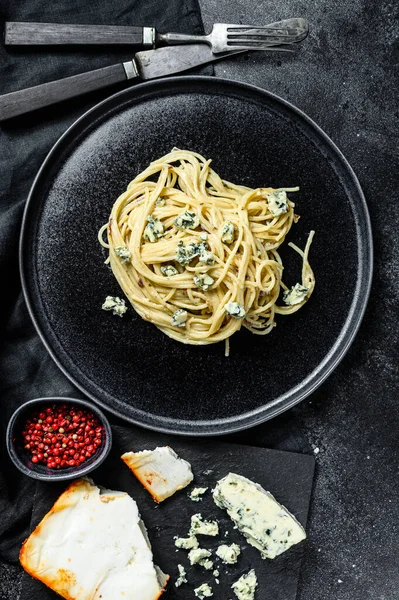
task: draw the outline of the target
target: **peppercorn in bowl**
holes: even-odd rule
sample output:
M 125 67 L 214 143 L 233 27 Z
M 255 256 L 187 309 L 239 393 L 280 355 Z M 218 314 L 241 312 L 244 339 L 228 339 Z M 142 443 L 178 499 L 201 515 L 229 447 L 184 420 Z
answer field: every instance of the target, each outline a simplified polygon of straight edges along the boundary
M 26 475 L 38 480 L 59 481 L 72 479 L 86 475 L 98 467 L 105 459 L 111 449 L 112 435 L 109 423 L 104 414 L 89 401 L 57 397 L 55 398 L 39 398 L 26 402 L 15 411 L 8 424 L 6 440 L 8 452 L 15 466 Z

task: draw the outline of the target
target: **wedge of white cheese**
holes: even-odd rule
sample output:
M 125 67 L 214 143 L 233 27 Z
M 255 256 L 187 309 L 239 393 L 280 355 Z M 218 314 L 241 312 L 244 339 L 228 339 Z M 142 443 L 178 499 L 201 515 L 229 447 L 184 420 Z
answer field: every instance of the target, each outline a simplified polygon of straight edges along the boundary
M 161 502 L 172 495 L 177 491 L 187 486 L 193 479 L 193 475 L 190 464 L 186 461 L 182 459 L 169 447 L 158 447 L 154 450 L 146 450 L 139 452 L 127 452 L 121 456 L 122 459 L 152 496 L 156 502 Z
M 169 576 L 164 575 L 153 563 L 152 553 L 144 525 L 140 518 L 137 504 L 127 493 L 100 489 L 87 480 L 81 479 L 72 483 L 56 502 L 23 545 L 20 554 L 20 562 L 26 571 L 66 599 L 78 598 L 82 600 L 114 600 L 119 597 L 128 600 L 157 600 L 163 592 Z
M 225 509 L 239 530 L 247 539 L 249 543 L 260 551 L 263 558 L 273 559 L 293 546 L 306 538 L 305 530 L 295 518 L 284 506 L 280 505 L 270 492 L 265 491 L 261 486 L 240 475 L 230 473 L 218 482 L 213 492 L 214 501 L 220 508 Z

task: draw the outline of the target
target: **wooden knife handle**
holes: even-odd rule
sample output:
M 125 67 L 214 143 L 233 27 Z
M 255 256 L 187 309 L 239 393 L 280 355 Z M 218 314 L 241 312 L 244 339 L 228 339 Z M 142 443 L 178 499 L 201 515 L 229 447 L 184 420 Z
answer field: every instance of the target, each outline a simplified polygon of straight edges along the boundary
M 127 75 L 123 64 L 121 63 L 46 83 L 6 94 L 0 96 L 0 121 L 24 114 L 37 109 L 45 107 L 70 98 L 79 96 L 89 92 L 103 88 L 122 81 L 126 81 Z
M 4 44 L 9 45 L 104 45 L 143 45 L 143 30 L 148 28 L 128 26 L 65 24 L 18 22 L 5 22 L 5 37 Z

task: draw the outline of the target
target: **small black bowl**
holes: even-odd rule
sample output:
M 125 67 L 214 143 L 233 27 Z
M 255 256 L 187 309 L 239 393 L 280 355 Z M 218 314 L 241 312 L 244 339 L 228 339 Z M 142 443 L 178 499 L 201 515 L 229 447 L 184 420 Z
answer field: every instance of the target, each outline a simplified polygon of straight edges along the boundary
M 14 412 L 8 424 L 6 436 L 7 449 L 11 459 L 17 468 L 26 475 L 36 480 L 51 481 L 64 481 L 84 476 L 98 467 L 105 459 L 109 453 L 112 445 L 112 434 L 110 425 L 104 414 L 90 402 L 84 400 L 61 397 L 50 397 L 34 399 L 26 402 Z M 43 464 L 33 463 L 31 459 L 31 455 L 24 447 L 21 431 L 26 419 L 36 410 L 40 407 L 45 407 L 55 404 L 63 404 L 79 406 L 93 413 L 99 420 L 104 428 L 104 437 L 95 454 L 78 466 L 59 469 L 51 469 Z

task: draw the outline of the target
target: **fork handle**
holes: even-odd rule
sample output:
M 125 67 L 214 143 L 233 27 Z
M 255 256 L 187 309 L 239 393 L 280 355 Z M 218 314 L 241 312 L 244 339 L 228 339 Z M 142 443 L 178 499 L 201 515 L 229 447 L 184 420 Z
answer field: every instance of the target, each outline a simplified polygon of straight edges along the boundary
M 81 45 L 85 44 L 92 45 L 107 44 L 124 45 L 134 45 L 148 47 L 153 47 L 154 28 L 144 27 L 78 24 L 39 23 L 29 22 L 5 22 L 4 45 Z
M 193 35 L 177 33 L 168 33 L 164 34 L 157 34 L 157 41 L 161 42 L 167 45 L 175 45 L 195 43 L 206 43 L 211 44 L 210 41 L 209 36 L 203 35 Z

